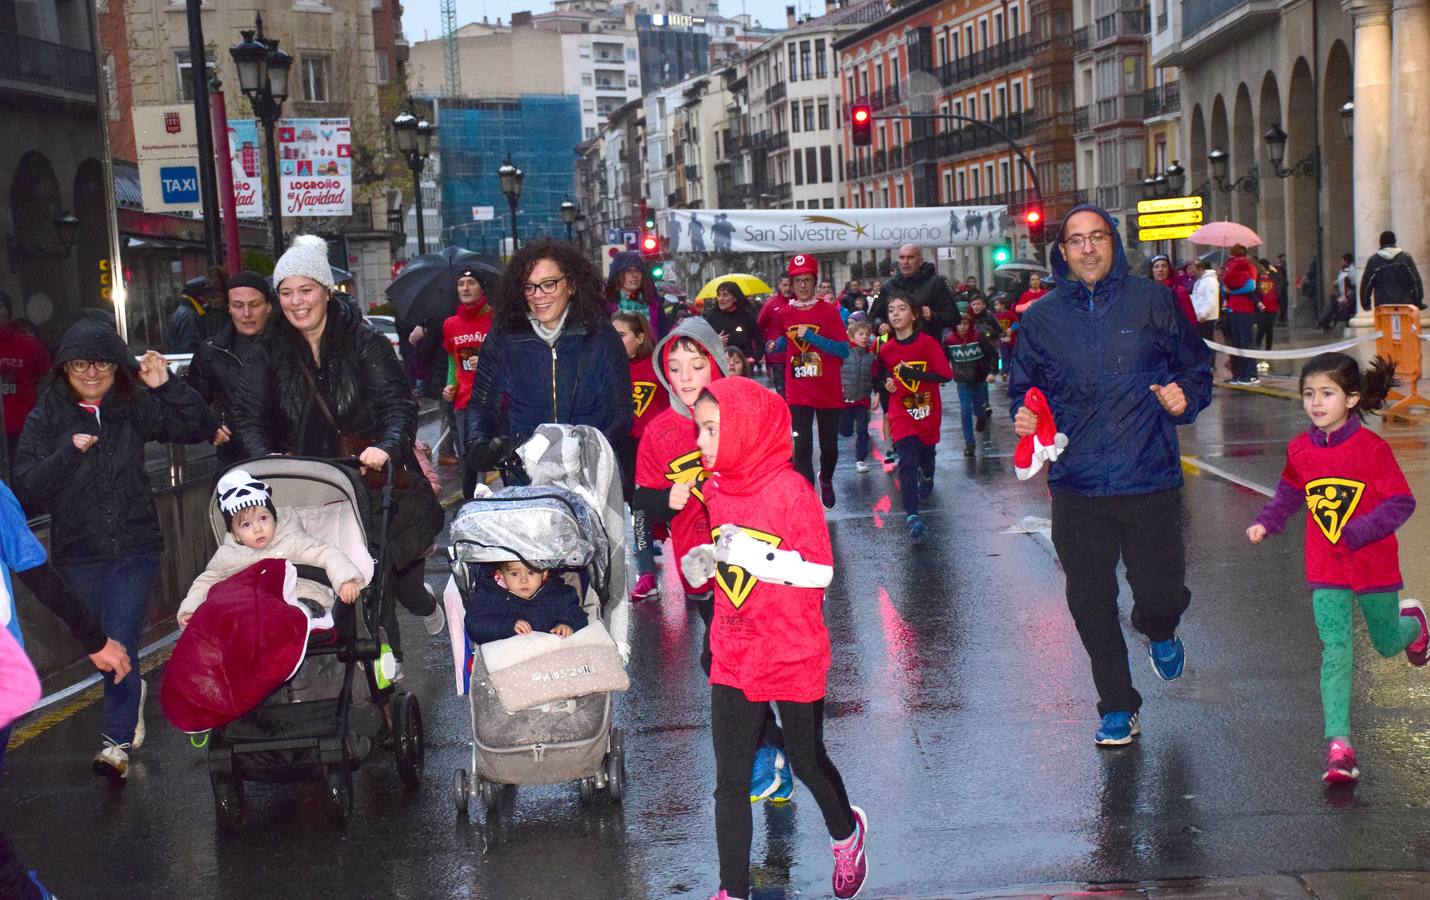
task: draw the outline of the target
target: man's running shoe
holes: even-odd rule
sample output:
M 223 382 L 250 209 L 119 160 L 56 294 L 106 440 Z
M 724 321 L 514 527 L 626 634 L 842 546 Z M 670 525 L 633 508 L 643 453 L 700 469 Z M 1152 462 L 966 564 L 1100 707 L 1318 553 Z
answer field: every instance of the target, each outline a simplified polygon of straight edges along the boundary
M 1158 642 L 1150 642 L 1148 652 L 1152 667 L 1159 678 L 1165 681 L 1173 681 L 1182 676 L 1185 659 L 1185 649 L 1181 640 L 1174 635 L 1170 640 Z
M 1329 784 L 1346 784 L 1353 783 L 1358 779 L 1359 771 L 1356 765 L 1355 753 L 1351 745 L 1340 739 L 1333 739 L 1329 745 L 1326 771 L 1323 776 L 1323 781 Z
M 907 516 L 906 522 L 911 540 L 917 543 L 923 539 L 926 531 L 926 527 L 921 517 L 917 514 L 911 514 Z
M 769 797 L 770 802 L 777 803 L 782 803 L 790 800 L 794 791 L 794 779 L 786 757 L 782 752 L 777 751 L 775 759 L 775 771 L 779 780 L 779 786 Z
M 867 462 L 862 460 L 860 460 L 855 462 L 855 471 L 860 474 L 865 474 L 869 472 L 870 468 Z
M 138 713 L 133 736 L 129 746 L 129 750 L 138 750 L 143 744 L 146 736 L 145 715 L 145 709 L 147 698 L 147 684 L 141 676 L 140 680 L 140 698 L 138 708 Z
M 761 744 L 756 753 L 751 775 L 749 797 L 753 804 L 767 799 L 780 787 L 780 780 L 776 767 L 776 757 L 780 754 L 772 745 Z
M 1406 657 L 1411 664 L 1418 667 L 1424 667 L 1427 663 L 1427 655 L 1430 655 L 1430 626 L 1424 606 L 1420 601 L 1407 598 L 1399 601 L 1400 615 L 1415 620 L 1420 628 L 1419 636 L 1405 650 Z
M 831 509 L 835 506 L 836 500 L 834 489 L 831 480 L 823 479 L 819 479 L 821 501 L 826 509 Z
M 639 602 L 648 598 L 657 592 L 658 586 L 656 577 L 654 573 L 646 573 L 639 576 L 631 591 L 631 600 Z
M 721 889 L 715 894 L 710 896 L 710 900 L 743 900 L 743 898 L 738 898 L 731 895 L 725 890 Z
M 440 634 L 446 625 L 446 618 L 443 604 L 437 597 L 435 592 L 430 584 L 424 584 L 424 588 L 434 602 L 434 611 L 421 619 L 428 634 L 434 636 Z
M 992 414 L 992 409 L 991 405 L 985 405 L 977 412 L 975 424 L 975 431 L 981 433 L 985 431 Z
M 1100 726 L 1095 736 L 1095 743 L 1100 746 L 1124 746 L 1132 743 L 1132 739 L 1140 734 L 1140 724 L 1138 714 L 1122 711 L 1106 713 L 1102 718 Z
M 883 461 L 885 465 L 894 466 L 892 465 L 897 465 L 899 457 L 897 452 L 892 450 L 886 454 Z
M 843 844 L 833 843 L 834 868 L 833 877 L 833 888 L 835 896 L 841 900 L 850 900 L 859 893 L 867 877 L 868 867 L 865 852 L 868 822 L 867 817 L 862 809 L 856 806 L 851 807 L 855 824 L 855 833 Z
M 118 743 L 105 736 L 103 746 L 92 762 L 92 769 L 95 774 L 107 777 L 112 783 L 120 785 L 124 784 L 127 777 L 130 743 Z

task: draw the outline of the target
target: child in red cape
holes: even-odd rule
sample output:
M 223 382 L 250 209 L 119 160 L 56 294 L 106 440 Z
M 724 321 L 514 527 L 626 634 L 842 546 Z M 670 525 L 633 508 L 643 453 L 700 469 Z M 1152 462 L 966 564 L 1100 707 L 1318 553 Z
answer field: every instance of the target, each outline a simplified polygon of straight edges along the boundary
M 748 379 L 736 377 L 714 382 L 702 392 L 694 410 L 702 462 L 708 472 L 706 501 L 715 543 L 696 546 L 682 557 L 682 569 L 691 582 L 713 577 L 716 586 L 715 611 L 711 629 L 711 716 L 716 769 L 716 825 L 721 887 L 713 900 L 737 900 L 748 896 L 752 817 L 744 792 L 744 778 L 756 753 L 769 703 L 778 704 L 787 758 L 820 808 L 833 843 L 835 897 L 852 898 L 868 876 L 865 850 L 867 816 L 850 803 L 840 776 L 823 743 L 824 698 L 832 651 L 822 611 L 824 589 L 833 577 L 832 549 L 822 507 L 810 484 L 792 466 L 791 414 L 778 396 Z

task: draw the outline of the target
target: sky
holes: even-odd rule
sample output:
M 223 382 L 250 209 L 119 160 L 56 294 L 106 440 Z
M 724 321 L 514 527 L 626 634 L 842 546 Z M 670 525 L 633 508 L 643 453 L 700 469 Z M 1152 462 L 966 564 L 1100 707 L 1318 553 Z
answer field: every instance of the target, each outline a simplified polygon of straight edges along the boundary
M 509 21 L 512 13 L 518 11 L 547 12 L 553 9 L 550 0 L 457 0 L 457 26 L 480 20 L 485 16 L 492 20 L 501 17 L 504 22 Z M 440 0 L 404 0 L 403 31 L 410 43 L 441 37 Z M 786 0 L 720 0 L 722 15 L 730 16 L 748 13 L 767 27 L 782 28 L 784 24 Z M 816 4 L 811 0 L 789 0 L 797 5 L 801 14 L 814 11 Z M 819 13 L 823 11 L 823 1 L 817 3 Z

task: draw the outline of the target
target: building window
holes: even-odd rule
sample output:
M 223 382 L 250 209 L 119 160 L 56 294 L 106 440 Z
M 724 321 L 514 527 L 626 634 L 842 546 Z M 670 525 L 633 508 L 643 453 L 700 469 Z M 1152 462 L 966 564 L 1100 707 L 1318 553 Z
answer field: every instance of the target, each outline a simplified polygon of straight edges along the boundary
M 804 131 L 811 132 L 815 130 L 815 113 L 813 101 L 806 101 L 803 108 L 804 114 Z
M 815 50 L 815 74 L 817 78 L 824 79 L 828 74 L 828 70 L 826 46 L 826 41 L 823 39 L 816 39 L 814 44 Z
M 970 171 L 971 181 L 971 185 L 972 195 L 970 199 L 982 199 L 980 171 L 975 167 Z
M 974 119 L 978 118 L 978 108 L 977 99 L 974 95 L 967 98 L 967 116 Z
M 595 136 L 596 128 L 588 126 L 584 128 L 584 139 L 589 140 L 593 139 Z
M 1005 39 L 1003 18 L 1001 13 L 995 12 L 993 16 L 993 23 L 994 39 L 996 43 L 1002 43 Z
M 949 61 L 947 43 L 947 38 L 945 33 L 940 33 L 937 39 L 937 60 L 940 65 L 944 65 Z
M 800 130 L 800 103 L 791 102 L 790 106 L 791 126 L 791 130 L 797 134 Z
M 304 99 L 313 102 L 329 102 L 329 61 L 327 57 L 304 54 L 301 60 L 301 72 Z
M 833 183 L 835 172 L 833 164 L 832 148 L 827 145 L 820 148 L 820 155 L 822 176 L 821 181 L 825 183 Z
M 819 180 L 818 157 L 816 148 L 811 147 L 804 150 L 807 183 L 814 184 Z
M 792 41 L 788 46 L 788 69 L 789 81 L 793 82 L 798 80 L 797 55 L 797 47 Z
M 804 182 L 803 176 L 804 174 L 803 165 L 803 155 L 797 152 L 793 154 L 794 174 L 794 183 L 801 186 Z
M 639 88 L 639 80 L 637 76 L 633 75 L 629 75 L 627 79 L 628 84 L 628 88 Z
M 1020 32 L 1020 15 L 1018 7 L 1014 6 L 1009 11 L 1009 31 L 1011 36 L 1017 36 Z
M 376 73 L 377 83 L 381 85 L 389 84 L 390 79 L 390 72 L 388 56 L 384 50 L 379 50 L 375 52 Z
M 897 206 L 901 208 L 905 206 L 905 186 L 902 180 L 896 184 L 897 196 Z
M 820 130 L 827 130 L 831 127 L 829 113 L 830 109 L 827 101 L 821 101 L 818 106 L 818 126 Z
M 946 170 L 942 176 L 943 191 L 942 202 L 949 203 L 953 201 L 953 186 L 952 173 Z
M 988 20 L 985 18 L 979 21 L 979 36 L 981 41 L 982 49 L 988 49 L 991 45 Z
M 579 58 L 586 59 L 590 59 L 592 54 L 592 50 L 590 45 L 586 45 L 582 44 L 579 48 L 578 52 Z
M 974 45 L 974 25 L 970 23 L 965 26 L 964 33 L 964 51 L 966 55 L 970 55 L 977 51 Z
M 997 112 L 1000 117 L 1006 116 L 1008 112 L 1007 103 L 1006 87 L 1003 85 L 998 85 L 996 89 Z
M 993 110 L 991 100 L 991 92 L 986 90 L 982 92 L 982 105 L 984 109 L 985 120 L 991 121 L 993 117 Z
M 178 79 L 178 101 L 184 103 L 190 103 L 193 99 L 191 75 L 190 53 L 186 50 L 176 52 L 176 60 Z M 206 59 L 206 65 L 207 73 L 210 79 L 214 76 L 215 66 L 214 61 Z
M 999 162 L 1000 171 L 1001 189 L 1004 194 L 1010 192 L 1012 188 L 1010 176 L 1010 167 L 1008 161 L 1004 160 Z
M 627 61 L 636 61 L 638 57 L 637 52 L 637 48 L 633 47 L 627 47 L 625 53 Z
M 833 198 L 825 198 L 823 201 L 823 208 L 828 209 L 834 209 L 834 202 L 835 202 Z
M 1023 108 L 1023 86 L 1021 81 L 1013 82 L 1013 112 L 1021 112 Z
M 581 85 L 589 87 L 593 85 L 593 77 L 591 73 L 582 73 L 581 78 Z
M 961 202 L 967 198 L 967 184 L 966 171 L 961 169 L 956 172 L 956 193 L 953 199 Z
M 811 48 L 810 41 L 806 40 L 800 42 L 799 46 L 800 50 L 800 76 L 802 80 L 808 80 L 812 77 L 811 56 Z

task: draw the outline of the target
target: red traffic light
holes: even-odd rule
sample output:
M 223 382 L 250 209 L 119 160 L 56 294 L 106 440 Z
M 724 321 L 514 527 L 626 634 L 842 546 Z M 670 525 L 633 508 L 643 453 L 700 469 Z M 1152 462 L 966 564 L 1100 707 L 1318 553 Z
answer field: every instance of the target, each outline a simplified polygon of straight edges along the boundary
M 653 253 L 657 251 L 659 243 L 658 238 L 653 234 L 646 234 L 642 240 L 642 250 L 647 253 Z
M 1026 220 L 1029 225 L 1035 225 L 1041 222 L 1042 217 L 1040 211 L 1036 209 L 1027 211 Z
M 868 106 L 855 106 L 852 111 L 852 119 L 855 124 L 862 125 L 868 122 L 871 117 L 871 112 Z
M 851 142 L 853 146 L 870 146 L 872 142 L 872 108 L 866 103 L 858 102 L 850 106 Z

